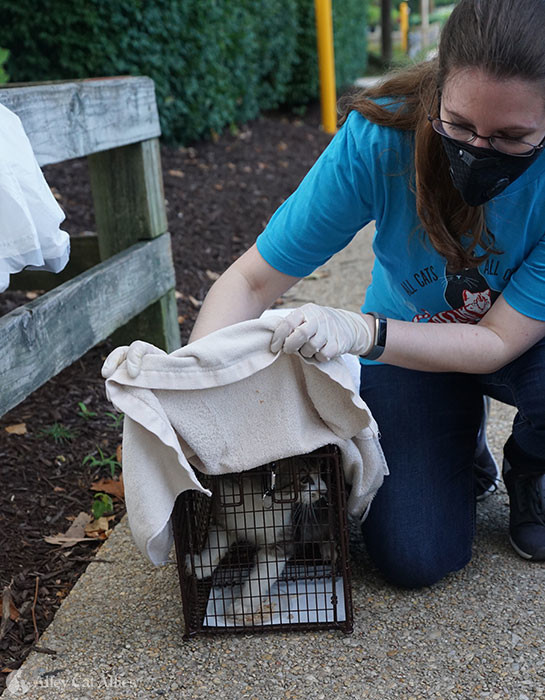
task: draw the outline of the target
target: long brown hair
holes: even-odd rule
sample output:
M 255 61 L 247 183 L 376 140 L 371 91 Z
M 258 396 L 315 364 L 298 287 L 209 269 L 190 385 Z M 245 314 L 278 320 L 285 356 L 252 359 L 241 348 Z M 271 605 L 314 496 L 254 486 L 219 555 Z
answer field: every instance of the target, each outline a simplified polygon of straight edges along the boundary
M 448 160 L 439 136 L 432 128 L 427 117 L 430 110 L 437 110 L 437 96 L 451 71 L 466 68 L 479 68 L 495 79 L 519 78 L 540 83 L 545 97 L 545 48 L 536 33 L 536 28 L 545 26 L 545 0 L 461 0 L 451 14 L 442 32 L 437 58 L 388 75 L 377 86 L 348 94 L 339 103 L 341 125 L 351 110 L 356 110 L 373 123 L 414 132 L 414 169 L 411 185 L 415 191 L 417 212 L 422 225 L 434 248 L 446 258 L 449 268 L 456 269 L 475 267 L 492 254 L 502 253 L 494 247 L 494 234 L 486 228 L 485 206 L 472 207 L 466 204 L 451 180 Z M 473 254 L 478 244 L 486 251 L 481 257 Z M 377 105 L 376 98 L 387 98 L 386 102 Z

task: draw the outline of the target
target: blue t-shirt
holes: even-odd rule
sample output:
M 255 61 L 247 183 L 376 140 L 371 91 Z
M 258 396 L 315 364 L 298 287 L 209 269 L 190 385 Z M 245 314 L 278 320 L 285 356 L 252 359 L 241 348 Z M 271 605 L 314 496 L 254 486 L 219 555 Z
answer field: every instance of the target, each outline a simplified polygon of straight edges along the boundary
M 446 259 L 438 254 L 424 235 L 416 210 L 415 196 L 410 186 L 414 161 L 414 133 L 374 124 L 354 110 L 294 193 L 280 206 L 257 241 L 258 251 L 272 267 L 288 275 L 306 276 L 350 242 L 357 232 L 373 219 L 377 222 L 373 243 L 375 265 L 362 309 L 380 312 L 391 318 L 417 322 L 478 322 L 502 291 L 509 306 L 530 317 L 545 321 L 545 156 L 541 155 L 522 176 L 486 205 L 487 226 L 495 238 L 495 247 L 504 253 L 490 257 L 477 269 L 446 272 Z M 479 256 L 484 251 L 477 246 L 475 253 Z

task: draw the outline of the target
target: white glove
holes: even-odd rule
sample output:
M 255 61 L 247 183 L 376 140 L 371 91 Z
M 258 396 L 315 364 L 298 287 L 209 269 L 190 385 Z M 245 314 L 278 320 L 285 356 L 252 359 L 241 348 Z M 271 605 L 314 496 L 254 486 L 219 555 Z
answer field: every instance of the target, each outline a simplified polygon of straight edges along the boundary
M 129 376 L 133 378 L 137 377 L 140 372 L 143 358 L 145 354 L 166 354 L 164 351 L 144 341 L 136 340 L 129 346 L 121 346 L 112 351 L 105 360 L 101 371 L 103 378 L 107 379 L 112 376 L 121 364 L 126 360 L 126 369 Z
M 270 349 L 275 353 L 281 350 L 287 353 L 299 353 L 306 358 L 312 357 L 320 361 L 326 361 L 345 353 L 364 355 L 370 350 L 373 340 L 371 330 L 362 315 L 345 310 L 321 306 L 309 303 L 293 311 L 279 323 L 273 334 Z

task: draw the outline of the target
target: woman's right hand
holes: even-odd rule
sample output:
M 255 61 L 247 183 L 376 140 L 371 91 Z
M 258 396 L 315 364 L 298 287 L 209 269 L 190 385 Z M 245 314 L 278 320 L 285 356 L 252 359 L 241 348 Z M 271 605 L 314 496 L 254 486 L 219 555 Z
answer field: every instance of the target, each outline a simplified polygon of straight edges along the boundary
M 364 355 L 370 350 L 373 340 L 372 330 L 362 314 L 309 303 L 297 308 L 279 323 L 273 334 L 270 349 L 275 353 L 281 350 L 289 354 L 298 352 L 305 358 L 313 357 L 319 361 L 327 361 L 345 353 Z

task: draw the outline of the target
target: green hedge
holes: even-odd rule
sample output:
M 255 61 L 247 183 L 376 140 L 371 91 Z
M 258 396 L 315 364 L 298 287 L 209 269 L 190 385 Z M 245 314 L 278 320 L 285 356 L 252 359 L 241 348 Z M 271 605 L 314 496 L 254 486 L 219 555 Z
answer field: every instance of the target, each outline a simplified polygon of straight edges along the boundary
M 6 69 L 13 81 L 20 82 L 129 74 L 151 76 L 155 82 L 163 132 L 165 139 L 187 144 L 231 124 L 243 122 L 255 117 L 263 110 L 285 105 L 303 105 L 319 95 L 314 8 L 314 0 L 40 0 L 0 0 L 0 45 L 11 51 Z M 333 0 L 337 85 L 341 88 L 363 74 L 366 66 L 366 4 L 360 0 Z

